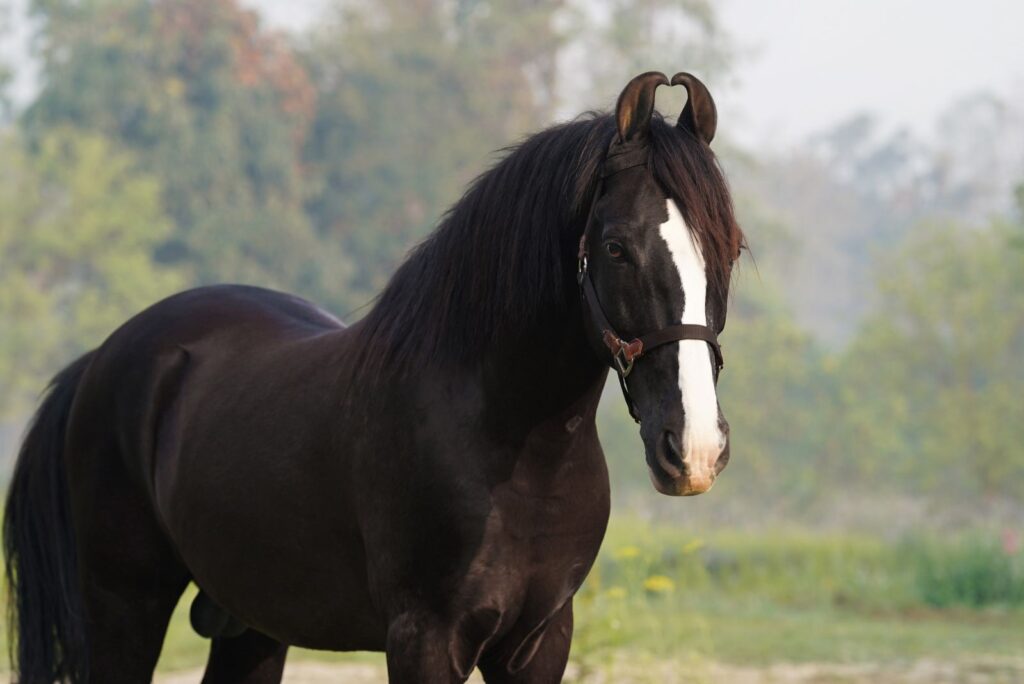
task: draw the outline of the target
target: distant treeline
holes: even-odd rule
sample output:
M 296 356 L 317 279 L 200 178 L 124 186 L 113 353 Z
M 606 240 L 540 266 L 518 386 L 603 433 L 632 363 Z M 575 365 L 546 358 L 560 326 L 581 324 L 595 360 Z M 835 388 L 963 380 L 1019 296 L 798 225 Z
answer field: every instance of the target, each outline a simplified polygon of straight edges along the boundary
M 47 377 L 78 353 L 97 344 L 124 318 L 174 290 L 210 282 L 246 282 L 302 293 L 352 320 L 380 288 L 407 250 L 427 233 L 468 181 L 493 161 L 493 151 L 566 114 L 608 105 L 627 77 L 648 68 L 693 70 L 713 85 L 733 69 L 733 52 L 708 1 L 608 0 L 596 11 L 562 1 L 338 1 L 303 35 L 276 34 L 233 0 L 32 0 L 42 89 L 0 138 L 0 418 L 15 422 L 28 414 Z M 839 130 L 802 159 L 770 159 L 728 146 L 729 123 L 723 122 L 724 143 L 718 143 L 756 259 L 743 264 L 724 339 L 729 363 L 722 381 L 722 402 L 734 429 L 731 495 L 749 502 L 826 500 L 837 492 L 1024 504 L 1024 410 L 1018 396 L 1024 380 L 1024 233 L 1018 213 L 984 220 L 977 174 L 946 174 L 907 153 L 905 141 L 863 151 L 863 129 Z M 646 483 L 637 432 L 612 395 L 603 408 L 602 428 L 617 487 Z

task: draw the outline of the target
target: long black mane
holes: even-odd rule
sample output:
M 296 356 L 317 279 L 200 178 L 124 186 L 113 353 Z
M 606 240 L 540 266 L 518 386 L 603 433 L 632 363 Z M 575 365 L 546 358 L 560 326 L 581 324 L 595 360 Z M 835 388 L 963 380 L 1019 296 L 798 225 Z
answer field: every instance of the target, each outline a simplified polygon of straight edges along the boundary
M 592 114 L 578 120 L 549 128 L 506 150 L 507 154 L 492 168 L 477 178 L 458 202 L 449 209 L 434 232 L 416 247 L 391 279 L 366 319 L 361 334 L 365 368 L 386 366 L 398 370 L 422 363 L 437 362 L 472 363 L 480 360 L 495 340 L 515 338 L 534 323 L 563 311 L 575 291 L 575 254 L 599 176 L 599 170 L 616 130 L 612 115 Z M 724 287 L 744 238 L 734 218 L 727 183 L 711 150 L 687 132 L 669 124 L 656 114 L 651 123 L 651 169 L 662 188 L 678 202 L 684 217 L 701 242 L 714 286 Z

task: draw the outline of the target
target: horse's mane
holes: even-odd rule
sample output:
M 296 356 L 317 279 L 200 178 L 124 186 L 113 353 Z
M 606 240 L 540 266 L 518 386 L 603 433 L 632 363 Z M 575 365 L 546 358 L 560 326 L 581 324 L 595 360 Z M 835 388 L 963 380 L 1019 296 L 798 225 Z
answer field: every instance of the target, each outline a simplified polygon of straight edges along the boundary
M 616 129 L 611 115 L 593 114 L 544 130 L 505 150 L 505 156 L 471 184 L 462 198 L 446 212 L 436 230 L 412 251 L 382 292 L 359 332 L 363 367 L 409 368 L 412 363 L 479 361 L 495 341 L 514 339 L 544 317 L 564 309 L 569 297 L 575 297 L 575 255 L 605 155 Z M 711 150 L 690 134 L 670 125 L 656 114 L 651 122 L 651 168 L 661 186 L 677 200 L 685 219 L 700 240 L 713 282 L 723 288 L 744 238 L 734 218 L 728 186 Z

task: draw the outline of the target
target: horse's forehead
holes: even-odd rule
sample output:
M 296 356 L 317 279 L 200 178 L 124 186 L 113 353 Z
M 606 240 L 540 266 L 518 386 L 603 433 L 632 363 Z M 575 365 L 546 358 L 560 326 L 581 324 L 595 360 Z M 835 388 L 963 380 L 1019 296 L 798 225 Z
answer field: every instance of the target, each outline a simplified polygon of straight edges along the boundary
M 653 227 L 667 220 L 665 205 L 665 194 L 651 174 L 644 169 L 638 169 L 617 174 L 607 179 L 605 191 L 601 201 L 601 213 L 607 223 L 627 223 L 633 225 L 648 225 Z

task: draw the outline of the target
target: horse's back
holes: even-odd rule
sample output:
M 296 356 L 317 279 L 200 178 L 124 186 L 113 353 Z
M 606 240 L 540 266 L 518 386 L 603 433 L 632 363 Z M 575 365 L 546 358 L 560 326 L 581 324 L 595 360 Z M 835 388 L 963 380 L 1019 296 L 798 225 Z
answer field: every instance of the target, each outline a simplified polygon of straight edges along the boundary
M 256 332 L 264 336 L 249 340 L 250 345 L 286 337 L 302 337 L 344 329 L 344 324 L 339 319 L 312 303 L 294 295 L 252 286 L 240 285 L 215 285 L 192 289 L 170 296 L 139 313 L 111 335 L 105 345 L 117 345 L 129 340 L 151 339 L 182 344 L 209 337 L 231 337 Z
M 152 456 L 160 428 L 168 408 L 179 398 L 186 384 L 192 389 L 200 379 L 230 381 L 228 377 L 236 368 L 249 370 L 254 360 L 274 355 L 275 351 L 287 356 L 288 348 L 312 343 L 325 335 L 346 338 L 344 325 L 336 318 L 299 297 L 260 288 L 237 285 L 220 285 L 193 289 L 168 297 L 137 314 L 115 330 L 95 352 L 85 373 L 72 412 L 72 434 L 76 425 L 86 427 L 103 418 L 120 432 L 116 445 L 132 462 Z M 84 430 L 95 438 L 96 431 Z

